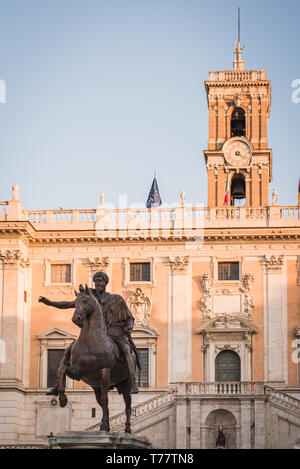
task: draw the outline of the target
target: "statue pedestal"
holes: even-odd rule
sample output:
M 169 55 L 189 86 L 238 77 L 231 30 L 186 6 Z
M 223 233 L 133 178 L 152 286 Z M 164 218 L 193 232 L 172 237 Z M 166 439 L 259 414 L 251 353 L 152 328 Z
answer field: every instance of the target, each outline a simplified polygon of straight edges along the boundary
M 63 433 L 48 437 L 50 447 L 53 447 L 63 449 L 149 449 L 153 447 L 146 437 L 139 437 L 132 434 L 124 433 L 111 433 L 103 431 L 93 431 L 89 432 L 83 431 L 67 431 Z
M 294 449 L 300 449 L 300 439 L 298 440 L 297 440 L 294 446 Z

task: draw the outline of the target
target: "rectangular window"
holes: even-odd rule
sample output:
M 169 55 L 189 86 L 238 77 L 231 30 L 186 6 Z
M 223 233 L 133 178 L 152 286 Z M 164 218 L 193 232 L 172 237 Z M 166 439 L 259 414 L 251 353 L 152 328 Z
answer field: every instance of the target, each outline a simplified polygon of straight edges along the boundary
M 51 267 L 51 283 L 71 283 L 71 264 L 52 264 Z
M 218 265 L 218 280 L 221 281 L 225 281 L 230 280 L 234 281 L 235 280 L 239 280 L 239 262 L 220 262 Z
M 149 349 L 147 348 L 138 348 L 137 350 L 139 354 L 139 357 L 141 365 L 141 370 L 137 368 L 136 374 L 136 378 L 138 387 L 149 387 Z
M 135 282 L 142 281 L 150 281 L 150 263 L 130 263 L 130 281 L 137 281 Z
M 47 387 L 49 388 L 53 387 L 57 384 L 57 380 L 58 368 L 64 354 L 64 349 L 48 349 L 48 357 L 47 378 Z

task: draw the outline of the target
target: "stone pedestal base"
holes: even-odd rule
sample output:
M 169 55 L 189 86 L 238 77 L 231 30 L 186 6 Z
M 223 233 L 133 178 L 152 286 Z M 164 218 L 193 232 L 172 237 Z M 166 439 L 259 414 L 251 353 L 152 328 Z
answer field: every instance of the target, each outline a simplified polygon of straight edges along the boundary
M 76 431 L 67 431 L 55 436 L 47 437 L 51 448 L 52 447 L 63 449 L 149 449 L 153 447 L 146 437 L 139 437 L 132 434 L 124 433 L 110 433 L 103 431 L 84 432 Z

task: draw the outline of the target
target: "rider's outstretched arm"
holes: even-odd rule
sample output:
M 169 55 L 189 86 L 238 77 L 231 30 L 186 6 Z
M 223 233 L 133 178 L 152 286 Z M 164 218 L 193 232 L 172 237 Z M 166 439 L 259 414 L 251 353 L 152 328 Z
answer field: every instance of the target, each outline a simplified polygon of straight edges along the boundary
M 44 297 L 40 296 L 38 301 L 43 303 L 49 306 L 52 306 L 61 309 L 75 308 L 75 300 L 73 301 L 62 301 L 58 302 L 52 301 Z

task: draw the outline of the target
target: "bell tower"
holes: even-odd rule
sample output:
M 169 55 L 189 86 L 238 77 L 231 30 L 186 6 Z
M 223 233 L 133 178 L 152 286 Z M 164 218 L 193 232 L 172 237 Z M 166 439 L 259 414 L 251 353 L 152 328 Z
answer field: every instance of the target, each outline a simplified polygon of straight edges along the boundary
M 209 71 L 209 80 L 205 82 L 209 115 L 209 131 L 208 148 L 204 152 L 205 159 L 208 175 L 208 207 L 240 206 L 255 207 L 263 207 L 268 206 L 269 183 L 272 179 L 272 150 L 269 148 L 267 130 L 271 101 L 271 85 L 267 78 L 267 72 L 263 70 L 245 70 L 245 63 L 242 58 L 242 52 L 244 48 L 240 44 L 240 32 L 235 49 L 235 59 L 233 63 L 233 70 L 225 71 Z M 227 189 L 228 197 L 224 198 Z

